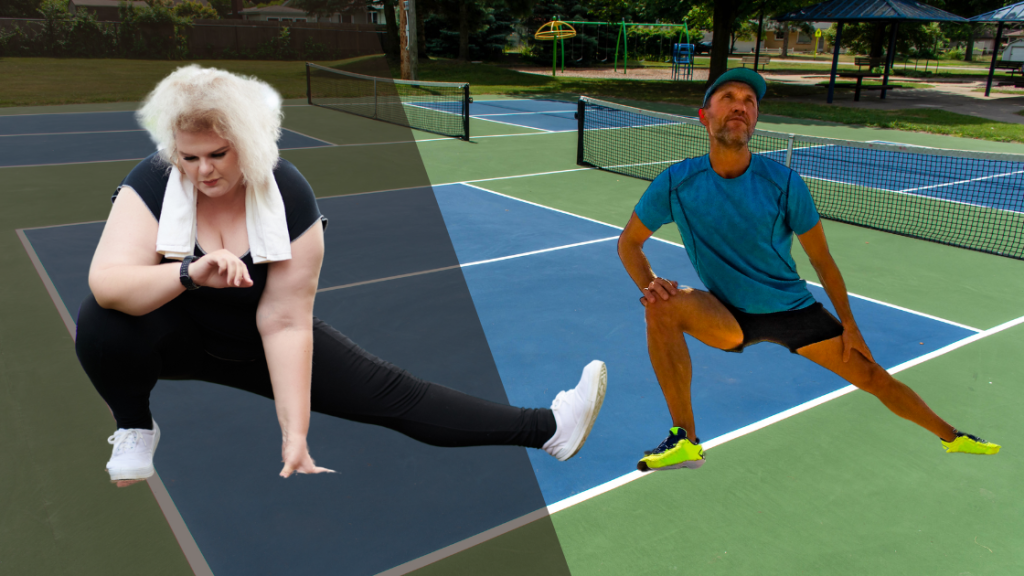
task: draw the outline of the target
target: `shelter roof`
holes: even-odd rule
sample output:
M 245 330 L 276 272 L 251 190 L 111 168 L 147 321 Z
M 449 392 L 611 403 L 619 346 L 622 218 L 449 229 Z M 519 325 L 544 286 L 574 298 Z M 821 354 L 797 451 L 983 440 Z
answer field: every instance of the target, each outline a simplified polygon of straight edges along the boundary
M 789 12 L 774 19 L 778 21 L 838 22 L 882 22 L 905 21 L 967 22 L 967 19 L 915 0 L 829 0 L 824 2 Z
M 1024 22 L 1024 2 L 1021 2 L 1008 6 L 970 18 L 971 22 Z

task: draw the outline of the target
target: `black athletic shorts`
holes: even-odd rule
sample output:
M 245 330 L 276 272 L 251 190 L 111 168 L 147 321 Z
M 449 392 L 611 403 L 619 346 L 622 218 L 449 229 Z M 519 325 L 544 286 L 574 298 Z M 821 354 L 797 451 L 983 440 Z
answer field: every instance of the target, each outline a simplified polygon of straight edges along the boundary
M 772 342 L 788 348 L 793 353 L 805 346 L 827 340 L 842 335 L 843 331 L 842 323 L 818 302 L 802 309 L 764 314 L 750 314 L 739 310 L 723 302 L 736 319 L 743 333 L 743 343 L 735 348 L 726 351 L 741 353 L 745 347 L 761 342 Z

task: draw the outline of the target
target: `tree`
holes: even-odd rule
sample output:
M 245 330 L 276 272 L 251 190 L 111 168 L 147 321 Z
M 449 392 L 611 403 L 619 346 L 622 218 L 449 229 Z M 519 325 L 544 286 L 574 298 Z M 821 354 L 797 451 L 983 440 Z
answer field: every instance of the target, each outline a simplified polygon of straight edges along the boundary
M 808 5 L 813 4 L 821 0 L 763 0 L 756 2 L 737 0 L 704 1 L 704 5 L 713 4 L 713 20 L 712 24 L 713 36 L 708 86 L 728 69 L 728 58 L 732 48 L 730 41 L 746 22 L 759 17 L 762 12 L 766 16 L 784 13 Z
M 950 40 L 958 44 L 966 43 L 964 58 L 967 62 L 973 60 L 974 41 L 979 33 L 990 25 L 975 23 L 964 24 L 944 23 L 940 26 L 944 33 Z M 950 12 L 967 18 L 992 11 L 1000 8 L 1006 3 L 1001 0 L 944 0 L 942 8 Z
M 173 10 L 175 15 L 182 18 L 187 18 L 191 20 L 204 19 L 219 19 L 219 14 L 215 9 L 192 0 L 187 0 L 174 6 Z
M 38 10 L 41 4 L 41 0 L 3 0 L 0 4 L 0 17 L 7 18 L 39 18 Z

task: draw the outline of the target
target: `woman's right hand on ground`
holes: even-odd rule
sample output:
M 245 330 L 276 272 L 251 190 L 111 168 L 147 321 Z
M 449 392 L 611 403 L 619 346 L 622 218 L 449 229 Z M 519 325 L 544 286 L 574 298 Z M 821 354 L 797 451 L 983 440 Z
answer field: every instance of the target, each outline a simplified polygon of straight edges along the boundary
M 287 479 L 294 472 L 305 474 L 311 474 L 327 472 L 332 473 L 336 471 L 327 468 L 316 466 L 308 451 L 308 446 L 304 437 L 285 437 L 282 446 L 282 458 L 284 465 L 279 475 Z
M 203 287 L 220 288 L 227 288 L 234 287 L 247 288 L 253 284 L 245 264 L 242 260 L 227 249 L 221 249 L 206 255 L 192 262 L 189 266 L 189 275 L 196 284 Z

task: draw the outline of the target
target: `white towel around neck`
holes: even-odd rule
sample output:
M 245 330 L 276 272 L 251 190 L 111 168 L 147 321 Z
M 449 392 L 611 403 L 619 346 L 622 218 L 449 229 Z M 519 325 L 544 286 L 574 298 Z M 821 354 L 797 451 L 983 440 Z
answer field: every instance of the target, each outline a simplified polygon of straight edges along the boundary
M 260 186 L 247 185 L 245 202 L 247 231 L 249 243 L 249 251 L 255 264 L 287 260 L 291 259 L 290 240 L 283 200 L 272 172 L 265 180 L 270 185 Z M 197 227 L 196 206 L 197 194 L 192 183 L 177 168 L 172 165 L 163 201 L 158 227 L 157 252 L 171 259 L 180 260 L 193 253 L 196 242 Z

